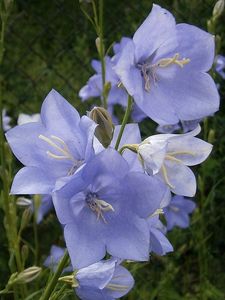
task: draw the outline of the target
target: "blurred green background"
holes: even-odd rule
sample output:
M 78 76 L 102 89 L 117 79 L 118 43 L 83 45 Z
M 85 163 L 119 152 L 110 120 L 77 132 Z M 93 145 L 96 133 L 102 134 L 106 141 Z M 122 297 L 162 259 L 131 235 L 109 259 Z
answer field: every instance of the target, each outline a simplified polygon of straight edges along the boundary
M 83 114 L 90 106 L 91 102 L 82 104 L 78 97 L 78 92 L 93 72 L 90 66 L 91 59 L 98 58 L 95 46 L 96 35 L 93 29 L 80 10 L 78 0 L 55 0 L 51 1 L 41 0 L 16 0 L 10 17 L 6 35 L 5 46 L 6 50 L 1 73 L 3 84 L 3 101 L 9 115 L 13 117 L 12 123 L 16 124 L 16 120 L 19 113 L 35 113 L 39 111 L 42 102 L 49 91 L 53 88 L 57 90 L 77 108 Z M 198 299 L 221 300 L 225 299 L 225 157 L 225 83 L 218 74 L 213 74 L 216 81 L 220 84 L 221 102 L 221 108 L 217 115 L 204 123 L 204 135 L 207 140 L 209 130 L 214 146 L 212 156 L 197 170 L 199 175 L 199 190 L 196 197 L 197 209 L 192 218 L 192 225 L 187 229 L 183 230 L 176 228 L 169 234 L 169 238 L 174 246 L 174 252 L 164 257 L 157 257 L 153 255 L 149 264 L 132 264 L 128 266 L 134 275 L 136 282 L 135 288 L 126 298 L 130 300 L 147 300 L 154 299 L 165 300 Z M 146 0 L 105 0 L 104 17 L 105 43 L 108 47 L 123 36 L 131 36 L 151 10 L 152 1 Z M 207 21 L 211 16 L 216 0 L 166 0 L 154 2 L 168 9 L 175 15 L 177 22 L 184 22 L 193 24 L 207 30 Z M 47 255 L 52 243 L 62 244 L 61 230 L 54 215 L 52 214 L 38 227 L 38 233 L 43 241 L 40 245 L 42 255 L 40 261 Z M 0 284 L 2 289 L 6 281 L 8 269 L 7 265 L 8 257 L 6 237 L 4 235 L 2 210 L 0 216 Z M 219 53 L 225 55 L 225 12 L 218 21 L 214 34 L 221 36 L 221 42 L 218 49 Z M 144 136 L 149 133 L 155 126 L 149 120 L 140 125 Z M 28 229 L 24 234 L 27 240 L 32 240 L 33 231 Z M 65 299 L 71 299 L 67 295 Z

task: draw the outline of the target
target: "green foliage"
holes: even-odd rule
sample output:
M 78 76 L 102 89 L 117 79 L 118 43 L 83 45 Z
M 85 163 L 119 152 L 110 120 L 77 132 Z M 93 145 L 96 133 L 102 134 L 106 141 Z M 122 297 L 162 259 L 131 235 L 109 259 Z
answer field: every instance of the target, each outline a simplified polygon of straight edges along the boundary
M 33 1 L 17 0 L 8 24 L 5 45 L 6 50 L 0 77 L 3 82 L 3 101 L 13 119 L 15 125 L 19 112 L 30 113 L 37 113 L 44 98 L 51 88 L 55 88 L 82 113 L 89 109 L 93 101 L 83 105 L 78 97 L 78 92 L 93 72 L 90 66 L 90 60 L 97 57 L 95 42 L 96 36 L 91 26 L 80 11 L 78 1 Z M 225 241 L 224 237 L 225 227 L 225 175 L 224 171 L 225 161 L 225 83 L 219 76 L 214 74 L 216 81 L 220 84 L 221 102 L 221 108 L 214 118 L 209 119 L 204 125 L 203 132 L 207 138 L 209 129 L 214 129 L 214 150 L 209 160 L 196 170 L 199 174 L 199 190 L 196 200 L 198 207 L 192 218 L 192 226 L 185 230 L 176 229 L 169 234 L 169 238 L 174 247 L 174 252 L 164 257 L 152 256 L 150 264 L 128 264 L 128 268 L 133 272 L 136 282 L 136 286 L 126 299 L 131 300 L 221 300 L 225 298 Z M 145 0 L 127 0 L 121 1 L 105 0 L 105 12 L 104 16 L 105 28 L 105 42 L 107 47 L 123 36 L 130 36 L 148 13 L 153 1 Z M 207 30 L 207 22 L 211 17 L 215 0 L 161 0 L 156 2 L 173 12 L 178 22 L 188 22 Z M 53 212 L 37 228 L 39 239 L 37 264 L 41 265 L 48 254 L 52 244 L 63 245 L 62 231 Z M 10 276 L 7 240 L 3 226 L 4 216 L 1 204 L 0 215 L 0 289 L 4 288 Z M 29 252 L 25 265 L 29 266 L 33 264 L 35 252 L 34 226 L 31 222 L 22 233 L 22 245 L 27 245 Z M 38 278 L 28 286 L 28 296 L 25 300 L 38 300 L 49 275 L 49 270 L 44 270 Z M 220 36 L 220 53 L 225 55 L 225 12 L 217 22 L 215 34 Z M 59 282 L 53 299 L 76 299 L 70 288 Z M 144 137 L 154 132 L 155 124 L 145 120 L 140 126 Z M 17 222 L 19 227 L 23 210 L 19 209 Z M 12 295 L 7 293 L 1 299 L 11 299 Z M 121 108 L 116 108 L 118 116 L 122 116 Z

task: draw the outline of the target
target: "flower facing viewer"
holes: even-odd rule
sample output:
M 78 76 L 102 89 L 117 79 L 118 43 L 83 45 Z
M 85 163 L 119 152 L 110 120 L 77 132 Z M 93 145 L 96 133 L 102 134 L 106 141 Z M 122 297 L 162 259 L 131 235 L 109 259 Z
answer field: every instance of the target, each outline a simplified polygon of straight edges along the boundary
M 108 149 L 103 151 L 86 164 L 80 172 L 75 174 L 72 179 L 65 178 L 57 182 L 56 191 L 53 195 L 53 200 L 57 215 L 60 222 L 65 225 L 64 230 L 65 239 L 72 263 L 74 268 L 80 268 L 85 267 L 100 260 L 105 256 L 106 252 L 115 257 L 140 261 L 146 261 L 149 257 L 149 230 L 147 222 L 145 219 L 159 209 L 161 203 L 168 191 L 166 187 L 161 181 L 142 173 L 129 171 L 129 166 L 125 159 L 116 151 L 112 149 Z
M 47 194 L 51 193 L 58 178 L 71 175 L 76 172 L 79 168 L 94 152 L 92 144 L 96 124 L 86 116 L 80 117 L 77 111 L 56 91 L 52 90 L 47 96 L 43 103 L 39 122 L 33 122 L 14 127 L 6 133 L 7 140 L 14 154 L 25 166 L 16 175 L 13 182 L 11 193 L 16 194 Z
M 210 34 L 194 26 L 186 24 L 176 24 L 174 18 L 171 13 L 157 5 L 153 5 L 152 11 L 135 33 L 132 40 L 128 41 L 123 48 L 116 62 L 115 70 L 125 88 L 134 99 L 136 103 L 146 114 L 160 125 L 169 124 L 176 124 L 180 120 L 185 121 L 198 119 L 212 114 L 219 109 L 219 95 L 215 84 L 213 80 L 206 72 L 211 68 L 214 57 L 214 37 Z

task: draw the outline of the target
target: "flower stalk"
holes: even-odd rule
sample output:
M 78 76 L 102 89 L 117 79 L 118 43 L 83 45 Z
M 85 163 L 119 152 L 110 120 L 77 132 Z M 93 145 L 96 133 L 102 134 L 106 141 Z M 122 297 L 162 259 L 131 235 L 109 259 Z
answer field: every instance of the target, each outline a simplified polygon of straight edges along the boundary
M 128 97 L 128 102 L 126 110 L 124 116 L 121 127 L 119 133 L 118 137 L 116 142 L 115 149 L 118 150 L 122 136 L 129 117 L 132 109 L 132 98 L 129 94 Z
M 56 271 L 51 279 L 48 284 L 40 300 L 48 300 L 52 294 L 57 284 L 59 278 L 68 261 L 69 257 L 68 251 L 66 250 L 64 254 L 64 255 L 60 261 L 56 270 Z

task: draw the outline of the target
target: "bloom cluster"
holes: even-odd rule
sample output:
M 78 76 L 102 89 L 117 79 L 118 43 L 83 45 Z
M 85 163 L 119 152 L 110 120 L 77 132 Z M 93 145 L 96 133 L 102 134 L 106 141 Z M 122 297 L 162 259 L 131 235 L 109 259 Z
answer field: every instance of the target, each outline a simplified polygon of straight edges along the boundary
M 62 225 L 66 244 L 72 265 L 63 271 L 73 271 L 72 275 L 60 278 L 71 283 L 79 297 L 86 300 L 117 299 L 124 295 L 133 287 L 134 281 L 130 273 L 120 264 L 124 261 L 148 261 L 152 252 L 162 256 L 174 250 L 166 236 L 166 232 L 176 226 L 184 228 L 189 225 L 189 215 L 195 208 L 194 202 L 184 197 L 193 197 L 196 192 L 196 178 L 190 167 L 202 163 L 212 151 L 212 145 L 196 137 L 201 129 L 198 123 L 201 119 L 212 114 L 218 110 L 219 98 L 215 83 L 207 72 L 213 63 L 214 55 L 214 37 L 208 33 L 188 24 L 176 24 L 173 16 L 166 10 L 154 4 L 151 13 L 131 38 L 122 38 L 121 42 L 114 45 L 114 57 L 105 56 L 106 81 L 111 87 L 108 93 L 108 110 L 96 107 L 86 116 L 80 116 L 76 109 L 54 90 L 48 94 L 42 105 L 41 112 L 36 121 L 18 125 L 6 133 L 7 140 L 14 154 L 24 166 L 15 176 L 11 190 L 11 194 L 41 194 L 48 210 L 53 204 L 59 221 Z M 146 116 L 159 123 L 159 132 L 165 132 L 142 139 L 138 124 L 134 123 L 118 125 L 114 125 L 111 118 L 114 104 L 121 104 L 128 114 L 131 97 L 135 103 L 133 117 L 139 120 Z M 100 62 L 93 60 L 92 65 L 96 72 L 80 92 L 80 96 L 84 101 L 91 97 L 101 97 L 103 90 L 101 67 Z M 45 262 L 45 266 L 50 266 L 55 270 L 64 251 L 54 246 L 51 255 Z M 185 133 L 171 133 L 174 129 L 179 131 L 181 124 Z M 163 213 L 167 224 L 167 229 L 162 222 Z

